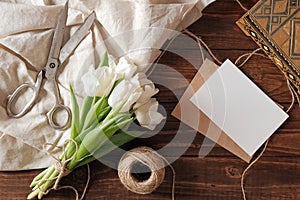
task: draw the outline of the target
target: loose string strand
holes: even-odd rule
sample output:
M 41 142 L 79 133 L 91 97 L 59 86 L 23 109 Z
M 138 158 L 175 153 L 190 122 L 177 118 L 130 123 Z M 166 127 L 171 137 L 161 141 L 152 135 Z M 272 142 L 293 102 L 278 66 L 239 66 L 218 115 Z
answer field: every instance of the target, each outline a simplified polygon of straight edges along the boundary
M 266 150 L 267 146 L 269 142 L 269 138 L 265 143 L 263 150 L 262 150 L 255 160 L 254 160 L 246 167 L 241 176 L 241 180 L 240 184 L 242 192 L 243 198 L 244 200 L 248 199 L 246 197 L 246 195 L 244 187 L 244 182 L 245 176 L 248 170 L 260 159 Z
M 203 40 L 187 29 L 185 29 L 182 31 L 186 33 L 197 41 L 200 48 L 201 48 L 202 44 L 203 45 L 215 61 L 216 63 L 217 61 L 217 64 L 221 65 L 222 63 L 214 54 L 208 46 Z
M 292 91 L 294 94 L 297 100 L 299 106 L 300 106 L 300 102 L 299 95 L 291 84 L 289 80 L 288 82 L 288 86 L 291 91 L 292 89 Z M 288 81 L 288 78 L 287 79 Z
M 262 50 L 261 48 L 257 48 L 257 49 L 250 53 L 246 53 L 240 56 L 236 59 L 235 63 L 239 68 L 245 65 L 248 60 L 249 60 L 253 55 L 262 56 L 260 57 L 269 58 L 263 54 L 259 53 L 256 53 L 261 50 Z M 237 65 L 240 60 L 245 57 L 246 56 L 247 56 L 245 60 L 239 65 Z
M 169 166 L 172 171 L 172 175 L 173 173 L 172 178 L 172 200 L 175 200 L 175 189 L 176 173 L 174 167 L 172 166 L 166 158 L 159 154 L 155 151 L 154 150 L 155 155 L 156 153 L 158 157 L 159 156 L 162 160 L 164 160 L 165 163 Z
M 241 2 L 239 0 L 235 0 L 243 10 L 247 12 L 249 10 L 247 8 L 243 6 Z
M 289 80 L 288 79 L 286 80 L 288 88 L 291 94 L 292 100 L 291 104 L 290 105 L 287 110 L 288 113 L 292 108 L 295 102 L 295 96 L 294 91 L 291 85 Z
M 149 70 L 147 70 L 146 74 L 148 78 L 151 74 L 152 74 L 156 67 L 158 63 L 167 50 L 170 46 L 173 41 L 174 41 L 176 37 L 173 37 L 169 42 L 164 50 L 160 54 L 156 60 L 153 64 L 154 65 L 150 66 Z
M 247 172 L 262 156 L 266 150 L 267 146 L 269 142 L 269 138 L 265 143 L 264 147 L 260 154 L 258 155 L 256 159 L 251 162 L 243 172 L 241 178 L 241 186 L 243 198 L 245 200 L 247 200 L 244 186 L 244 182 L 245 176 Z M 286 111 L 288 114 L 292 108 L 294 104 L 295 100 L 294 92 L 296 92 L 290 84 L 289 80 L 287 78 L 287 84 L 289 89 L 291 93 L 292 99 L 292 103 L 291 101 L 290 105 Z M 297 99 L 299 98 L 298 97 L 297 93 L 296 93 Z M 300 106 L 300 104 L 299 99 L 298 101 Z

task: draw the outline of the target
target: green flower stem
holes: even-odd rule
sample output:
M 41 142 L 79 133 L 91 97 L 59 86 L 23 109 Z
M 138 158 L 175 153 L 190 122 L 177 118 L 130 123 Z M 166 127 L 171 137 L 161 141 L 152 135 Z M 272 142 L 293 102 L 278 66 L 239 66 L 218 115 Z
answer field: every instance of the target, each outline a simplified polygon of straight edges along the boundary
M 78 165 L 79 161 L 77 160 L 72 160 L 68 163 L 67 167 L 68 169 L 73 170 L 78 167 Z
M 79 108 L 78 103 L 75 96 L 72 86 L 70 84 L 70 90 L 72 106 L 72 115 L 71 132 L 71 138 L 73 139 L 78 135 L 79 129 Z
M 54 184 L 56 180 L 55 178 L 59 175 L 59 173 L 55 168 L 54 170 L 50 176 L 49 176 L 48 180 L 46 180 L 40 188 L 39 190 L 40 190 L 39 194 L 38 195 L 38 199 L 41 199 L 44 194 L 48 189 L 49 188 L 54 185 Z
M 93 156 L 91 155 L 89 156 L 88 156 L 83 159 L 79 162 L 76 163 L 76 168 L 83 166 L 97 159 Z
M 37 188 L 36 190 L 33 190 L 27 197 L 27 199 L 32 199 L 36 197 L 39 193 L 40 192 Z
M 120 111 L 124 105 L 125 103 L 126 102 L 123 103 L 117 107 L 114 111 L 113 109 L 111 110 L 103 121 L 103 123 L 104 123 L 109 120 L 115 117 L 116 115 L 120 113 Z
M 59 171 L 56 170 L 54 166 L 50 166 L 42 172 L 35 178 L 30 186 L 31 187 L 33 187 L 33 191 L 32 193 L 28 195 L 28 199 L 30 199 L 38 195 L 39 200 L 49 188 L 54 184 L 59 174 Z M 63 162 L 66 160 L 64 154 L 65 156 L 65 152 L 63 152 L 59 159 Z M 39 192 L 36 191 L 38 190 Z
M 90 127 L 90 126 L 94 126 L 97 125 L 98 120 L 97 119 L 96 111 L 94 106 L 92 106 L 86 116 L 85 120 L 83 124 L 82 130 L 84 130 Z
M 117 125 L 125 120 L 132 118 L 130 117 L 132 116 L 128 113 L 119 113 L 115 115 L 113 115 L 115 116 L 109 119 L 105 118 L 106 119 L 102 121 L 101 124 L 103 127 L 103 129 L 107 129 L 108 127 L 113 125 Z
M 47 172 L 40 181 L 40 183 L 36 186 L 40 187 L 42 184 L 46 183 L 45 182 L 50 176 L 54 171 L 55 170 L 54 166 L 52 166 L 48 168 L 50 169 L 47 171 Z
M 111 110 L 111 107 L 107 107 L 103 109 L 101 113 L 100 111 L 99 114 L 97 116 L 98 121 L 101 121 L 105 119 L 105 118 Z
M 49 167 L 45 170 L 43 170 L 47 172 L 43 175 L 43 176 L 34 187 L 32 192 L 27 196 L 27 199 L 31 199 L 37 196 L 38 196 L 39 199 L 41 199 L 43 195 L 48 188 L 54 184 L 55 180 L 54 181 L 53 183 L 49 185 L 50 180 L 49 179 L 55 178 L 58 174 L 55 177 L 55 173 L 54 172 L 56 171 L 54 167 L 55 166 L 50 166 L 52 167 Z
M 76 142 L 77 146 L 78 149 L 81 144 L 83 139 L 87 134 L 88 134 L 96 128 L 94 126 L 90 126 L 90 127 L 85 130 L 84 130 L 80 133 L 79 134 L 74 140 Z M 76 146 L 74 142 L 73 141 L 69 141 L 69 142 L 66 148 L 65 149 L 65 155 L 67 159 L 74 155 L 74 154 L 76 151 Z M 97 122 L 95 126 L 98 124 Z M 61 157 L 60 158 L 61 160 Z
M 128 119 L 128 114 L 120 113 L 120 114 L 109 120 L 105 122 L 105 119 L 103 123 L 104 124 L 101 124 L 91 131 L 86 135 L 83 137 L 81 145 L 79 147 L 75 160 L 78 160 L 94 152 L 98 148 L 119 129 L 123 127 L 124 125 L 129 123 L 131 119 L 129 120 L 125 120 L 122 122 L 118 124 L 119 123 L 115 122 L 125 118 L 126 116 Z
M 108 54 L 106 51 L 102 57 L 101 61 L 98 67 L 109 66 L 108 59 Z
M 87 128 L 81 131 L 77 137 L 76 136 L 75 140 L 78 146 L 81 144 L 82 140 L 87 134 L 93 130 L 98 126 L 99 126 L 99 123 L 95 123 L 94 125 L 90 126 Z
M 80 124 L 79 127 L 79 131 L 80 133 L 82 129 L 86 118 L 87 114 L 89 111 L 92 105 L 93 99 L 93 97 L 87 96 L 84 100 L 83 105 L 81 110 L 81 114 L 79 124 Z
M 97 115 L 101 112 L 103 112 L 101 111 L 107 107 L 109 107 L 108 101 L 108 97 L 102 97 L 95 105 Z
M 94 149 L 98 146 L 99 146 L 98 141 L 102 141 L 101 140 L 103 136 L 103 130 L 100 128 L 102 127 L 98 127 L 88 133 L 83 139 L 81 144 L 78 149 L 75 160 L 78 160 L 86 156 L 90 153 L 90 151 Z M 89 149 L 89 150 L 86 148 L 87 146 Z
M 109 130 L 110 134 L 108 135 L 112 135 L 118 128 L 125 126 L 122 124 L 128 124 L 131 120 L 123 121 L 122 123 L 113 125 L 113 124 L 117 122 L 114 121 L 121 121 L 125 118 L 127 117 L 128 119 L 128 115 L 127 113 L 123 114 L 124 113 L 120 114 L 114 118 L 101 125 L 96 126 L 98 127 L 91 126 L 87 129 L 81 133 L 80 132 L 76 139 L 75 140 L 79 148 L 76 157 L 77 159 L 86 155 L 89 153 L 86 148 L 82 147 L 81 143 L 83 143 L 81 141 L 85 139 L 86 140 L 87 135 L 95 135 L 95 138 L 96 136 L 102 134 L 98 132 L 107 132 L 106 128 L 110 128 Z M 70 141 L 68 145 L 70 145 L 70 147 L 66 148 L 66 157 L 69 158 L 75 153 L 76 149 L 74 142 Z M 91 138 L 91 143 L 97 144 L 97 142 L 92 139 Z
M 92 155 L 108 140 L 113 136 L 115 132 L 116 132 L 131 122 L 132 122 L 132 118 L 128 118 L 130 119 L 124 120 L 120 123 L 116 124 L 106 122 L 108 123 L 101 127 L 100 127 L 89 133 L 89 135 L 85 137 L 80 146 L 77 153 L 76 158 L 75 160 L 70 162 L 70 165 L 67 165 L 71 168 L 76 167 L 74 163 L 78 163 L 79 164 L 81 162 L 82 158 L 88 157 Z M 92 161 L 95 158 L 91 158 Z M 113 120 L 112 118 L 111 121 Z
M 30 185 L 31 188 L 37 185 L 39 182 L 50 169 L 51 168 L 48 168 L 44 170 L 34 178 Z
M 113 134 L 124 127 L 128 124 L 132 122 L 133 121 L 132 118 L 128 118 L 130 119 L 123 120 L 123 121 L 118 123 L 114 126 L 111 126 L 107 127 L 106 132 L 106 133 L 110 133 L 105 135 L 109 138 L 112 136 L 113 136 Z
M 128 134 L 123 131 L 119 130 L 117 134 L 114 135 L 108 140 L 94 153 L 91 156 L 87 157 L 80 162 L 77 167 L 80 167 L 93 161 L 100 158 L 105 155 L 119 147 L 132 140 L 144 134 L 144 132 L 140 131 L 134 131 L 136 132 L 130 131 L 129 133 L 131 134 Z
M 93 102 L 89 110 L 86 114 L 86 116 L 83 123 L 81 130 L 84 130 L 90 127 L 90 126 L 95 127 L 102 118 L 110 111 L 110 107 L 108 106 L 107 99 L 109 98 L 105 97 L 98 99 L 100 100 L 95 100 L 96 98 L 96 96 L 93 100 Z M 83 121 L 82 118 L 81 121 Z M 101 119 L 98 118 L 100 117 Z
M 71 159 L 69 158 L 76 156 L 74 155 L 76 152 L 76 147 L 77 145 L 77 150 L 81 143 L 81 139 L 77 137 L 74 141 L 69 141 L 67 148 L 65 150 L 63 157 L 62 156 L 58 158 L 63 162 L 66 160 Z

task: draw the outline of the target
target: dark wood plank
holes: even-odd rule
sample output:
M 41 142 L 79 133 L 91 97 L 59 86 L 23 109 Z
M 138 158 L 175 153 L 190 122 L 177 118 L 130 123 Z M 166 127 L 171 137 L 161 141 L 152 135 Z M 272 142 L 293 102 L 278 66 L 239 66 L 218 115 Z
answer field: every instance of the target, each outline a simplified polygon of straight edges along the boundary
M 176 171 L 176 189 L 175 191 L 177 199 L 225 199 L 240 200 L 242 197 L 240 186 L 240 180 L 241 174 L 247 165 L 239 159 L 229 158 L 213 158 L 197 159 L 190 157 L 183 157 L 172 164 Z M 299 157 L 272 158 L 264 157 L 246 174 L 245 188 L 249 199 L 284 199 L 284 200 L 300 198 L 300 164 Z M 118 179 L 116 171 L 95 161 L 92 165 L 92 170 L 91 183 L 85 199 L 115 199 L 120 198 L 125 200 L 138 199 L 152 200 L 165 199 L 170 199 L 172 175 L 171 171 L 168 167 L 164 182 L 156 191 L 149 195 L 138 195 L 126 190 Z M 25 184 L 30 181 L 29 177 L 33 175 L 33 172 L 27 173 L 27 178 L 23 178 L 24 172 L 14 173 L 16 177 L 23 177 L 16 183 L 10 174 L 6 172 L 6 186 L 1 188 L 3 199 L 12 197 L 7 191 L 11 190 L 16 184 Z M 64 184 L 75 186 L 80 192 L 84 186 L 86 168 L 83 168 L 72 173 L 61 182 Z M 75 196 L 71 191 L 65 190 L 63 191 L 54 191 L 43 199 L 70 199 Z M 27 191 L 22 187 L 15 190 L 14 199 L 24 199 L 24 193 L 17 191 Z
M 235 0 L 225 0 L 219 1 L 221 0 L 216 0 L 216 1 L 209 5 L 203 12 L 205 14 L 209 13 L 216 14 L 225 14 L 223 15 L 230 14 L 241 14 L 245 12 L 239 5 Z M 246 9 L 250 9 L 257 1 L 258 0 L 239 0 Z M 231 9 L 228 9 L 229 8 Z

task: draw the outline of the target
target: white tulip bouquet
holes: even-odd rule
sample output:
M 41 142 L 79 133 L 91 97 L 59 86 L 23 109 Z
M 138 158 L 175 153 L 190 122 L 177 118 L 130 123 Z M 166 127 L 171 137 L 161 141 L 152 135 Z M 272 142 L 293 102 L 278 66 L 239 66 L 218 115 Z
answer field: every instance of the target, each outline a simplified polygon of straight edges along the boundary
M 137 72 L 137 66 L 127 60 L 122 56 L 116 65 L 109 56 L 105 53 L 101 62 L 97 68 L 91 69 L 81 77 L 86 95 L 80 109 L 72 87 L 70 86 L 71 99 L 72 103 L 72 120 L 70 140 L 66 144 L 61 155 L 55 164 L 47 168 L 34 178 L 31 184 L 32 192 L 28 195 L 27 199 L 31 199 L 37 197 L 40 199 L 54 186 L 59 182 L 61 177 L 66 175 L 73 170 L 105 155 L 120 146 L 143 134 L 143 131 L 129 130 L 129 125 L 136 120 L 143 127 L 153 130 L 164 118 L 158 111 L 158 101 L 153 97 L 158 91 L 152 81 L 148 80 L 145 74 L 141 72 Z

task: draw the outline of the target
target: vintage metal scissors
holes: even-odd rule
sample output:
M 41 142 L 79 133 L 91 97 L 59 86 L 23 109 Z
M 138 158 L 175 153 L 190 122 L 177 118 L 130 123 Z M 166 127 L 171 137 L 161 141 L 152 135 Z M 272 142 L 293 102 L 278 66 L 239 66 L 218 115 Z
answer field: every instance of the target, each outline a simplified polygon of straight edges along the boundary
M 18 118 L 23 116 L 32 108 L 35 103 L 39 93 L 42 84 L 42 80 L 45 78 L 53 84 L 55 99 L 55 103 L 51 110 L 47 114 L 48 119 L 50 126 L 56 129 L 65 129 L 69 127 L 71 120 L 71 111 L 69 107 L 63 105 L 58 86 L 56 79 L 56 75 L 58 67 L 62 65 L 81 41 L 87 34 L 91 27 L 94 21 L 95 17 L 95 13 L 93 12 L 87 17 L 85 21 L 72 36 L 64 46 L 62 47 L 64 32 L 66 26 L 68 7 L 68 3 L 66 3 L 63 10 L 58 18 L 56 27 L 54 33 L 50 50 L 46 66 L 40 71 L 37 77 L 35 84 L 25 83 L 20 85 L 12 94 L 8 96 L 7 107 L 7 112 L 10 117 Z M 21 111 L 17 113 L 12 111 L 18 99 L 23 92 L 31 89 L 33 92 L 32 98 L 24 106 Z M 58 123 L 55 119 L 55 115 L 61 111 L 65 111 L 67 114 L 67 118 L 66 122 L 62 124 Z

